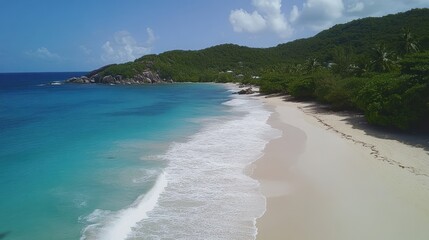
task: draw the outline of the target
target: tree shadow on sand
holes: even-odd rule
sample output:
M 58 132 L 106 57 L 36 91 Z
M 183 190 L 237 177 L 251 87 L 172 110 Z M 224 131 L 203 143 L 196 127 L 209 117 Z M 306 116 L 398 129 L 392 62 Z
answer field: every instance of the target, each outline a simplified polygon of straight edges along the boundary
M 297 107 L 308 115 L 313 117 L 327 129 L 335 132 L 339 134 L 344 138 L 361 145 L 369 149 L 372 156 L 373 156 L 378 160 L 397 166 L 419 176 L 429 177 L 429 172 L 404 163 L 395 159 L 390 158 L 382 154 L 377 146 L 348 134 L 335 127 L 330 125 L 330 123 L 324 120 L 324 115 L 334 115 L 342 117 L 341 121 L 348 125 L 353 129 L 363 131 L 365 135 L 381 139 L 392 140 L 414 147 L 421 148 L 429 155 L 429 132 L 406 132 L 379 127 L 369 124 L 362 113 L 350 111 L 335 111 L 328 105 L 317 103 L 313 101 L 297 101 L 289 96 L 282 96 L 284 101 L 304 103 Z
M 317 103 L 309 103 L 309 105 L 302 108 L 304 112 L 312 114 L 333 114 L 344 117 L 342 121 L 349 125 L 354 129 L 364 131 L 366 135 L 382 139 L 391 140 L 395 140 L 404 144 L 424 149 L 427 152 L 429 152 L 429 133 L 421 132 L 407 132 L 391 129 L 381 127 L 369 124 L 362 113 L 355 112 L 349 111 L 333 111 L 329 106 L 325 106 Z
M 354 111 L 350 111 L 342 110 L 341 111 L 335 110 L 330 106 L 325 104 L 318 103 L 313 101 L 299 101 L 290 96 L 285 95 L 287 96 L 283 96 L 284 101 L 302 103 L 307 105 L 303 107 L 300 107 L 301 110 L 308 114 L 312 115 L 317 118 L 314 114 L 332 114 L 343 117 L 342 121 L 349 125 L 354 129 L 364 131 L 366 135 L 382 139 L 395 140 L 404 144 L 424 149 L 429 155 L 429 132 L 407 132 L 386 128 L 381 127 L 369 124 L 362 113 Z M 274 97 L 280 95 L 274 95 L 272 96 L 265 96 L 268 97 Z M 320 118 L 318 122 L 323 122 Z M 327 127 L 333 128 L 328 125 Z

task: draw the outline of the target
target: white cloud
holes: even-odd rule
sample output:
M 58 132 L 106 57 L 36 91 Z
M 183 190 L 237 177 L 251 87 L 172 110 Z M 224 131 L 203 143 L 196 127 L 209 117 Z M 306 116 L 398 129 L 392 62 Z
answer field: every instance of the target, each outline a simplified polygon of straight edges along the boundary
M 338 19 L 342 17 L 344 9 L 344 4 L 342 0 L 307 0 L 303 5 L 301 10 L 299 14 L 299 18 L 297 20 L 298 23 L 311 27 L 312 29 L 319 30 L 324 29 L 332 25 Z
M 281 11 L 281 0 L 253 0 L 252 4 L 256 9 L 252 14 L 242 9 L 235 10 L 231 11 L 229 19 L 233 27 L 234 31 L 239 32 L 244 32 L 255 33 L 267 30 L 274 32 L 283 38 L 289 37 L 293 31 L 284 15 Z
M 125 31 L 120 31 L 115 33 L 113 40 L 105 42 L 101 47 L 103 51 L 101 58 L 104 62 L 111 62 L 120 63 L 125 62 L 132 61 L 138 58 L 151 52 L 152 45 L 156 39 L 152 29 L 148 28 L 146 29 L 148 36 L 148 38 L 145 45 L 139 44 L 129 32 Z
M 294 1 L 302 3 L 293 5 L 288 9 L 283 10 L 289 15 L 286 15 L 282 12 L 282 0 L 250 0 L 255 11 L 251 13 L 241 9 L 231 11 L 229 19 L 234 31 L 239 32 L 259 33 L 265 31 L 272 31 L 282 37 L 291 38 L 292 32 L 305 37 L 309 36 L 321 30 L 326 29 L 338 23 L 344 23 L 358 18 L 383 16 L 389 14 L 406 11 L 415 8 L 429 8 L 429 0 L 306 0 Z
M 349 4 L 347 10 L 347 12 L 351 13 L 360 12 L 364 10 L 365 6 L 366 5 L 362 2 L 354 2 L 356 3 Z
M 102 48 L 105 53 L 105 54 L 109 55 L 113 55 L 115 52 L 113 48 L 111 46 L 110 41 L 108 41 L 102 45 Z
M 344 0 L 344 2 L 347 7 L 347 15 L 353 17 L 381 16 L 394 13 L 401 12 L 409 10 L 413 8 L 429 8 L 429 0 L 368 0 Z
M 281 14 L 281 0 L 252 0 L 252 3 L 258 11 L 260 11 L 264 14 L 268 16 L 272 16 Z
M 146 28 L 146 31 L 148 35 L 148 38 L 146 42 L 147 45 L 152 45 L 155 41 L 157 39 L 152 29 L 150 28 Z
M 314 31 L 319 31 L 327 28 L 339 23 L 344 23 L 352 20 L 358 18 L 373 16 L 381 16 L 402 11 L 406 11 L 412 8 L 423 7 L 429 7 L 429 0 L 305 0 L 301 6 L 294 6 L 291 12 L 290 21 L 294 24 L 293 27 L 299 29 L 305 29 L 309 28 Z M 295 18 L 292 16 L 299 16 Z
M 27 51 L 26 54 L 27 55 L 29 56 L 38 58 L 48 60 L 58 60 L 62 58 L 57 54 L 50 51 L 45 47 L 41 47 L 36 50 Z
M 294 5 L 291 11 L 290 16 L 289 18 L 291 23 L 295 22 L 299 17 L 300 14 L 297 6 L 295 5 Z
M 231 12 L 229 20 L 230 20 L 230 22 L 233 26 L 234 31 L 239 32 L 246 32 L 255 33 L 261 31 L 266 28 L 266 22 L 264 18 L 257 12 L 255 11 L 251 14 L 247 12 L 242 9 L 238 9 L 240 10 L 235 10 Z

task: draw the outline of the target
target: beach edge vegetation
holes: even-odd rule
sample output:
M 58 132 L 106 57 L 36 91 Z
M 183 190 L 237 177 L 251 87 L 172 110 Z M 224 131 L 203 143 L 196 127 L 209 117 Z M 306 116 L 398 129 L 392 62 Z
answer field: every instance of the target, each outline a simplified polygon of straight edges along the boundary
M 258 85 L 263 94 L 277 93 L 290 95 L 298 100 L 314 100 L 329 104 L 336 110 L 354 110 L 362 112 L 369 123 L 389 128 L 411 131 L 429 130 L 429 29 L 426 24 L 429 20 L 429 9 L 414 9 L 403 13 L 393 14 L 382 17 L 372 17 L 355 20 L 348 23 L 336 25 L 310 38 L 297 40 L 269 48 L 252 48 L 230 44 L 220 45 L 201 50 L 191 51 L 176 50 L 157 54 L 147 55 L 128 63 L 110 65 L 92 73 L 101 76 L 119 76 L 130 78 L 144 71 L 153 71 L 163 79 L 170 79 L 176 82 L 235 82 Z

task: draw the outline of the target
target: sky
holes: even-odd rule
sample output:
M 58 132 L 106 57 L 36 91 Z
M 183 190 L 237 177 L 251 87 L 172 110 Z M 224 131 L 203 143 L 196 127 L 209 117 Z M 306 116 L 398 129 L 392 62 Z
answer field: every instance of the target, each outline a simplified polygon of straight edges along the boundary
M 66 0 L 0 0 L 0 72 L 47 72 L 70 71 L 89 71 L 111 63 L 121 63 L 133 60 L 147 54 L 157 54 L 174 49 L 195 50 L 226 43 L 232 43 L 252 47 L 271 47 L 300 38 L 309 37 L 336 24 L 343 23 L 356 19 L 371 16 L 375 17 L 409 10 L 413 8 L 429 8 L 429 0 Z

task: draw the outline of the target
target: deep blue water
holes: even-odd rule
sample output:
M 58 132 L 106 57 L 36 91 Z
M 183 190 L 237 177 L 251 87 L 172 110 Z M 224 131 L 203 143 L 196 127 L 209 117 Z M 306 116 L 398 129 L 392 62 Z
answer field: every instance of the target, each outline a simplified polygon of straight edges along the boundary
M 82 73 L 20 73 L 18 74 L 0 74 L 0 239 L 80 239 L 89 224 L 99 221 L 87 217 L 93 216 L 97 209 L 101 209 L 108 213 L 118 212 L 128 207 L 152 188 L 160 175 L 169 164 L 167 160 L 159 160 L 157 156 L 166 152 L 173 142 L 182 142 L 203 127 L 203 119 L 231 116 L 230 108 L 222 103 L 231 99 L 231 95 L 224 86 L 212 84 L 180 84 L 133 86 L 80 85 L 68 84 L 53 87 L 47 83 L 82 75 Z M 97 238 L 87 235 L 88 239 Z

